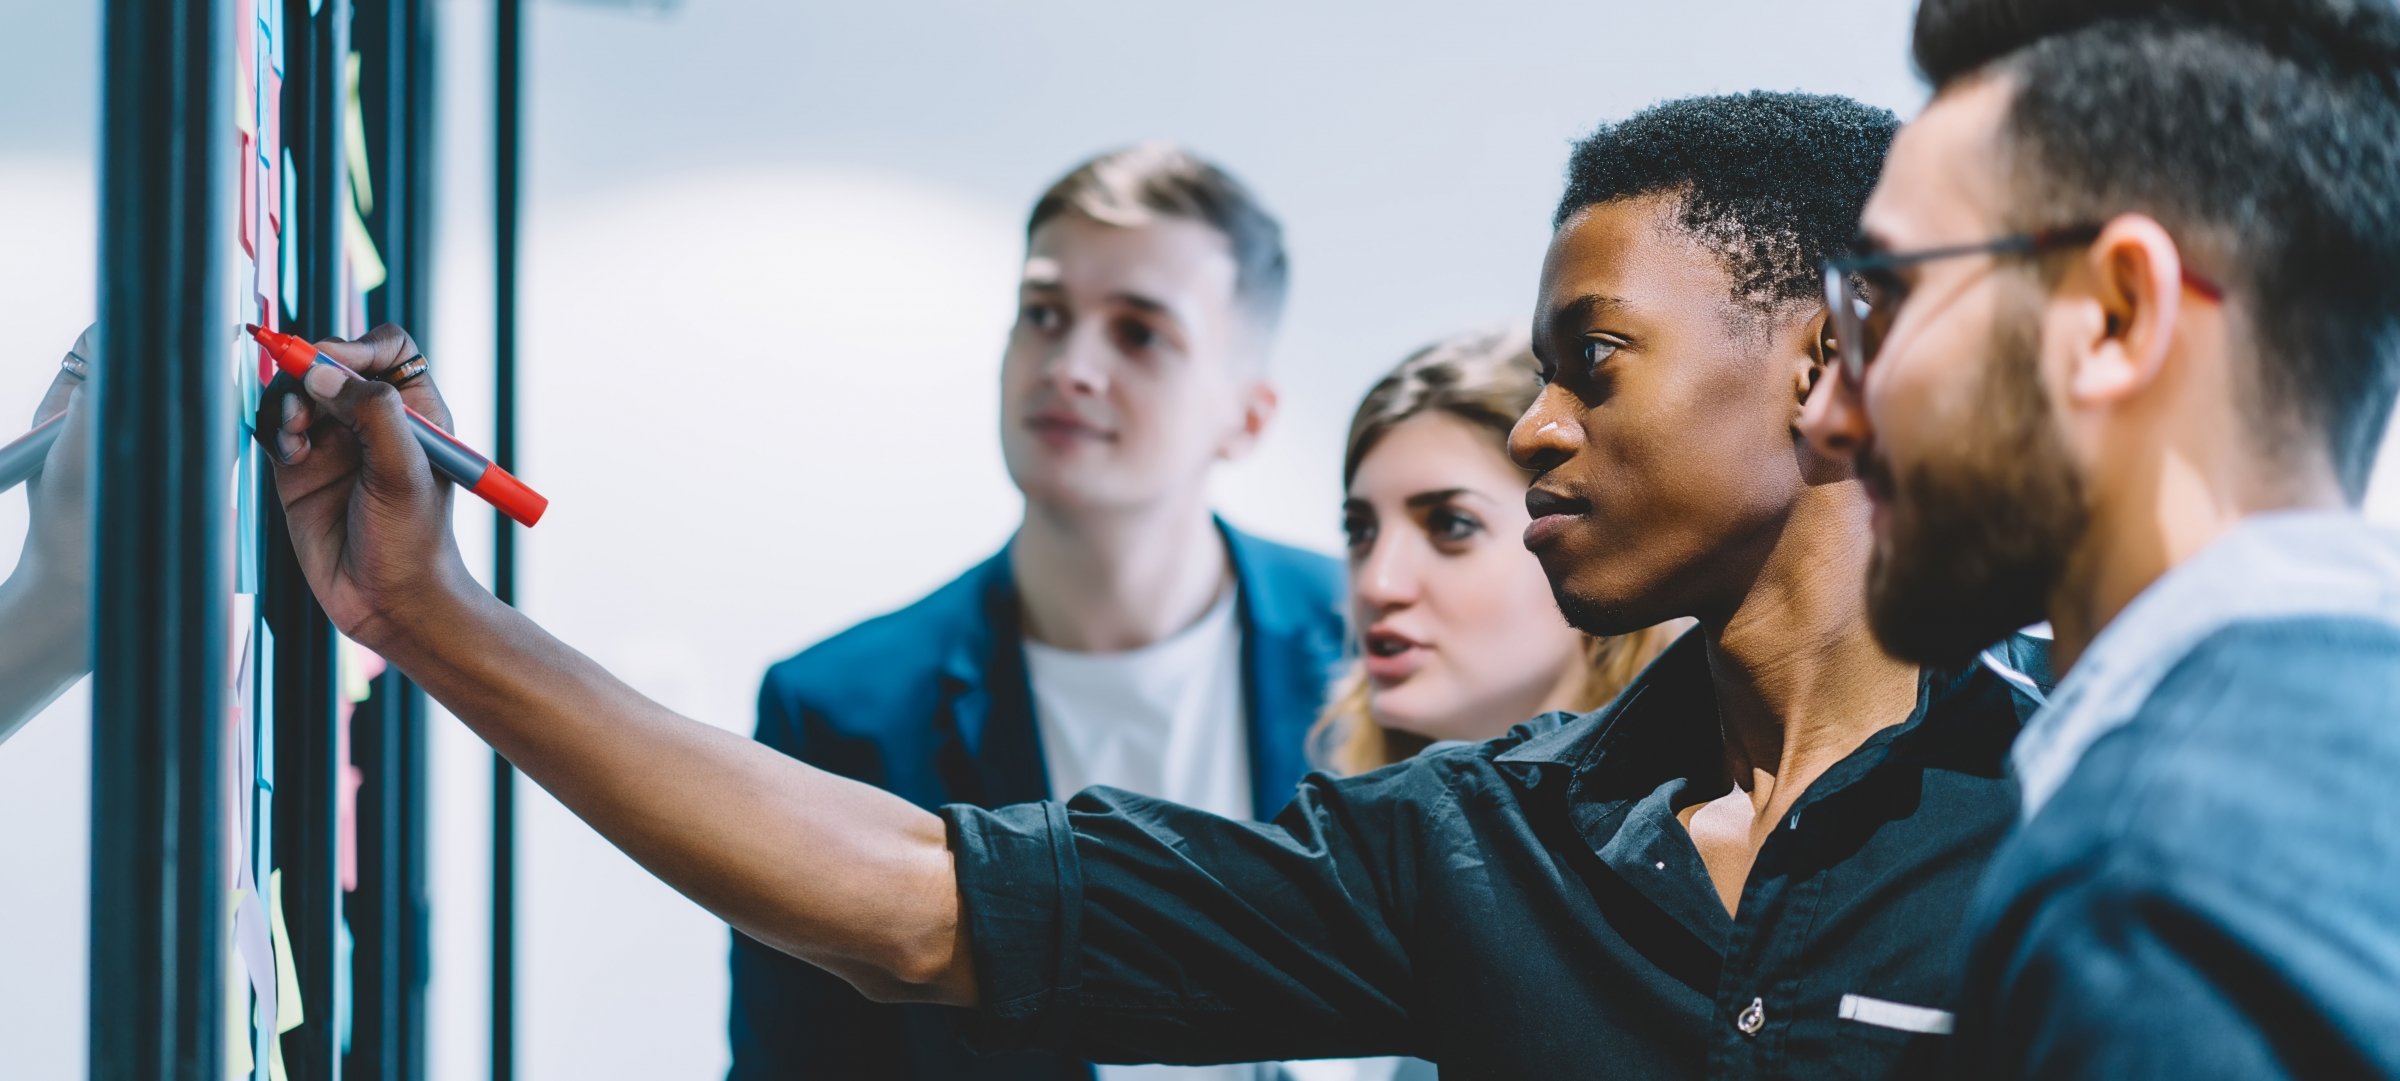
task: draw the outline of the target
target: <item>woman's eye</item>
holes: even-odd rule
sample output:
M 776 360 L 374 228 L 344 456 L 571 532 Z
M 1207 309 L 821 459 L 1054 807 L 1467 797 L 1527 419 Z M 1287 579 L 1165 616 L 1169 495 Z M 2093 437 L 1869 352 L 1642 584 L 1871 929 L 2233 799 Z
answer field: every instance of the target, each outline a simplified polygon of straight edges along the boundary
M 1481 526 L 1477 520 L 1460 512 L 1448 510 L 1436 510 L 1429 518 L 1427 524 L 1428 531 L 1437 541 L 1454 542 L 1466 540 L 1480 530 Z
M 1047 303 L 1035 302 L 1024 305 L 1020 311 L 1020 322 L 1033 329 L 1045 332 L 1055 331 L 1063 322 L 1063 314 L 1057 306 Z
M 1347 548 L 1355 553 L 1373 543 L 1375 531 L 1373 521 L 1361 517 L 1353 516 L 1345 518 L 1342 526 Z
M 1620 347 L 1617 343 L 1601 339 L 1587 339 L 1583 345 L 1583 361 L 1587 369 L 1594 368 L 1609 359 Z

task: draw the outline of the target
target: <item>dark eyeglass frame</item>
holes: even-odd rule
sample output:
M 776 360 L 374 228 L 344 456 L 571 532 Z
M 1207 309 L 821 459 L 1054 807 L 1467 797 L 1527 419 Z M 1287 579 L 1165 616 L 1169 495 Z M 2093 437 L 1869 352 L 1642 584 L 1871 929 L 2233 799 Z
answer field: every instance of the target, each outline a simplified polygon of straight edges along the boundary
M 1834 358 L 1849 389 L 1855 393 L 1863 386 L 1863 374 L 1873 360 L 1906 298 L 1891 271 L 1900 267 L 1967 255 L 2025 256 L 2094 242 L 2103 230 L 2103 224 L 2087 224 L 2003 236 L 1989 241 L 1904 252 L 1874 253 L 1820 260 L 1836 353 Z M 2222 302 L 2225 291 L 2216 283 L 2185 268 L 2182 273 L 2182 284 L 2212 301 Z M 1896 299 L 1878 308 L 1861 285 L 1892 293 Z

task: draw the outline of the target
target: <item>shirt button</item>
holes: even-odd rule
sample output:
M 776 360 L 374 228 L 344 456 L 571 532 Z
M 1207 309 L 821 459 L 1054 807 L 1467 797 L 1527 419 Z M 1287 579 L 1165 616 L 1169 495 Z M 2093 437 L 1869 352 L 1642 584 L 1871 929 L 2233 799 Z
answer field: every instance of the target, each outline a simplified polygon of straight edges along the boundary
M 1736 1018 L 1736 1027 L 1744 1036 L 1754 1036 L 1763 1028 L 1765 1021 L 1763 999 L 1755 998 Z

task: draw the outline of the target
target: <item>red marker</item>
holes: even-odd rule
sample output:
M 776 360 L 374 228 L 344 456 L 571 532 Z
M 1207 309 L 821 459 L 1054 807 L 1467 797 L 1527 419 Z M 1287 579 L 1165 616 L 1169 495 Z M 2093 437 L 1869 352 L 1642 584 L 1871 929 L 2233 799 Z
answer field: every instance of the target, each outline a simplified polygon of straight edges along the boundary
M 435 469 L 526 527 L 533 526 L 543 514 L 549 501 L 500 467 L 463 444 L 411 408 L 406 411 L 417 438 Z M 297 379 L 303 378 L 313 365 L 324 364 L 359 378 L 365 378 L 321 353 L 303 339 L 251 325 L 246 328 L 282 371 Z

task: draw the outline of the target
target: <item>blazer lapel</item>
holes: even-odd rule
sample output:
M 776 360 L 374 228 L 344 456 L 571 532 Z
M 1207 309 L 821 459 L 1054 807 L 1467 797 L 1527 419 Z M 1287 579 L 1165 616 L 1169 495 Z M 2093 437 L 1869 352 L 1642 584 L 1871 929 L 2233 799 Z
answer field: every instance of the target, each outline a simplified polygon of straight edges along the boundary
M 1047 769 L 1041 754 L 1022 647 L 1021 614 L 1006 547 L 979 568 L 979 612 L 947 646 L 943 660 L 945 745 L 942 754 L 944 779 L 959 800 L 991 807 L 1048 798 Z
M 1338 613 L 1317 612 L 1303 599 L 1316 591 L 1277 581 L 1255 541 L 1219 520 L 1236 576 L 1243 641 L 1244 711 L 1251 765 L 1253 816 L 1263 821 L 1280 811 L 1292 799 L 1296 785 L 1309 769 L 1307 738 L 1327 691 L 1331 665 L 1339 651 Z

